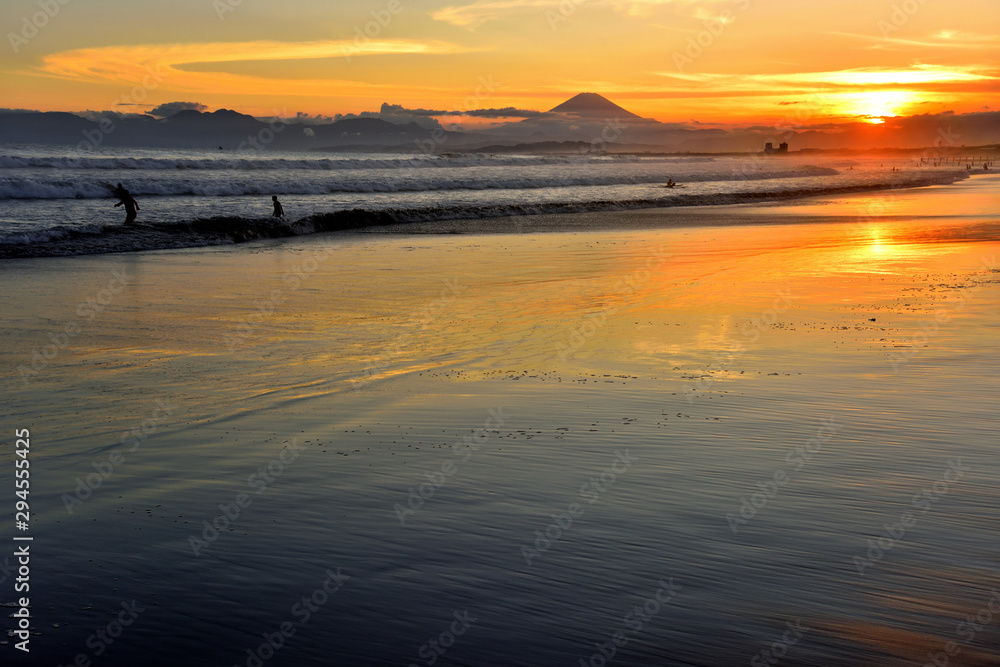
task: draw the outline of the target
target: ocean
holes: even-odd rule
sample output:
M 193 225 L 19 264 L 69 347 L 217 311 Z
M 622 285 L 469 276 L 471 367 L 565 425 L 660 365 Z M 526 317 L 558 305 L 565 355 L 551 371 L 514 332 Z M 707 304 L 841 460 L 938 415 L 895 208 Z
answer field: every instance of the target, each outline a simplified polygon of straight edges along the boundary
M 797 197 L 954 182 L 966 175 L 964 165 L 941 167 L 919 166 L 919 160 L 820 156 L 715 156 L 573 155 L 236 153 L 219 151 L 109 148 L 81 154 L 70 147 L 0 145 L 0 257 L 63 255 L 223 244 L 256 238 L 289 236 L 322 231 L 418 221 L 477 219 L 540 213 L 560 213 L 772 201 Z M 111 189 L 121 181 L 142 207 L 136 227 L 124 228 L 124 210 L 115 207 Z M 279 196 L 288 222 L 271 219 L 271 195 Z M 663 188 L 669 178 L 680 187 Z

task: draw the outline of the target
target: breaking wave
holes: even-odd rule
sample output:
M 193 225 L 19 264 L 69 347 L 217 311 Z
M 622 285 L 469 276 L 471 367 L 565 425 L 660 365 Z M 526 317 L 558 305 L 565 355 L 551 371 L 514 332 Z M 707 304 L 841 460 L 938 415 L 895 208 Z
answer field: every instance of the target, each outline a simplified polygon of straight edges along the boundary
M 335 179 L 290 177 L 287 172 L 258 173 L 252 178 L 241 179 L 231 174 L 214 178 L 195 176 L 166 178 L 143 175 L 128 179 L 128 186 L 133 195 L 147 197 L 197 196 L 226 197 L 268 195 L 275 193 L 294 195 L 322 195 L 344 193 L 424 192 L 470 190 L 533 190 L 563 187 L 661 184 L 666 180 L 663 172 L 644 170 L 604 170 L 600 173 L 586 170 L 550 170 L 542 174 L 499 168 L 486 172 L 464 171 L 460 174 L 429 172 L 422 168 L 406 168 L 396 161 L 391 169 L 380 168 L 344 174 Z M 23 199 L 107 199 L 113 186 L 110 182 L 86 173 L 67 176 L 57 173 L 40 177 L 34 173 L 29 176 L 5 175 L 0 171 L 0 200 Z M 811 165 L 802 165 L 791 168 L 769 168 L 743 172 L 724 168 L 711 169 L 679 176 L 686 183 L 730 183 L 734 181 L 755 181 L 837 175 L 836 169 Z
M 807 196 L 828 195 L 879 190 L 887 187 L 885 183 L 833 187 L 797 188 L 751 192 L 684 194 L 673 192 L 662 197 L 618 201 L 608 200 L 568 203 L 474 205 L 434 207 L 390 208 L 381 210 L 355 209 L 315 213 L 290 222 L 269 218 L 252 218 L 237 216 L 220 216 L 173 222 L 142 222 L 132 225 L 63 225 L 19 233 L 10 233 L 0 236 L 0 258 L 74 255 L 230 244 L 260 239 L 279 238 L 321 232 L 340 231 L 419 222 L 494 218 L 543 214 L 575 213 L 686 206 L 720 205 L 783 200 Z M 927 173 L 906 183 L 908 187 L 951 182 L 965 178 L 961 173 Z

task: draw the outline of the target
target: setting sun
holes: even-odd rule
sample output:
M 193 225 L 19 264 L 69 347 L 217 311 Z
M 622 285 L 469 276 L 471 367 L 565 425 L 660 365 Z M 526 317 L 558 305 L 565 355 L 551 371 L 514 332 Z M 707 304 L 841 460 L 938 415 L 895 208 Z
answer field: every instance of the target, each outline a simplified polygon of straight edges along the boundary
M 885 118 L 898 116 L 900 111 L 905 111 L 907 106 L 911 105 L 917 96 L 913 93 L 906 91 L 874 91 L 868 92 L 848 94 L 844 95 L 843 113 L 847 116 L 858 116 L 865 122 L 873 124 L 884 124 Z
M 123 94 L 157 76 L 156 85 L 128 102 L 131 112 L 142 113 L 179 100 L 256 115 L 273 115 L 276 109 L 316 116 L 378 112 L 383 103 L 408 109 L 459 110 L 483 79 L 499 82 L 481 108 L 511 108 L 532 113 L 544 112 L 580 91 L 599 92 L 640 117 L 667 123 L 709 123 L 722 127 L 758 125 L 791 116 L 812 123 L 842 122 L 884 124 L 884 118 L 928 114 L 981 112 L 1000 77 L 995 62 L 1000 42 L 988 32 L 996 6 L 984 2 L 966 16 L 944 5 L 923 5 L 914 19 L 892 15 L 892 9 L 855 0 L 827 7 L 822 3 L 787 5 L 720 0 L 433 0 L 419 7 L 399 0 L 344 3 L 303 0 L 292 17 L 284 7 L 259 3 L 248 9 L 235 0 L 179 0 L 136 23 L 127 38 L 80 5 L 68 4 L 40 30 L 29 20 L 38 6 L 29 0 L 15 0 L 0 10 L 6 24 L 18 28 L 7 35 L 10 48 L 0 52 L 0 74 L 5 90 L 18 91 L 18 108 L 46 111 L 114 110 Z M 101 6 L 114 6 L 114 0 L 94 0 Z

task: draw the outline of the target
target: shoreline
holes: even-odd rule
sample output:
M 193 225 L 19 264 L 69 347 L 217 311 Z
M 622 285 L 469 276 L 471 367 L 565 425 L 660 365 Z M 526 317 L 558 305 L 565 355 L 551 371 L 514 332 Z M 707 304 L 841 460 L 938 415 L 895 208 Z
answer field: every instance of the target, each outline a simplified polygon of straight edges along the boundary
M 930 195 L 960 187 L 964 184 L 983 181 L 969 177 L 949 184 L 920 185 L 791 197 L 786 199 L 730 204 L 641 208 L 571 213 L 543 214 L 476 219 L 450 220 L 404 223 L 351 230 L 356 233 L 374 235 L 498 234 L 621 231 L 744 226 L 749 225 L 782 225 L 838 223 L 847 224 L 877 220 L 888 221 L 910 219 L 913 213 L 884 213 L 877 211 L 889 205 L 869 206 L 865 202 L 873 197 L 918 197 L 923 193 Z M 832 213 L 823 207 L 849 205 L 858 199 L 857 213 Z M 1000 174 L 988 174 L 989 178 L 1000 180 Z M 937 216 L 943 220 L 954 216 L 946 214 Z
M 854 186 L 831 190 L 787 193 L 787 197 L 765 192 L 759 198 L 746 193 L 732 196 L 740 201 L 704 204 L 697 199 L 680 200 L 670 207 L 641 200 L 622 202 L 604 201 L 585 204 L 560 204 L 520 207 L 508 206 L 485 210 L 490 215 L 469 217 L 445 217 L 437 219 L 400 221 L 393 216 L 441 215 L 435 208 L 376 211 L 357 209 L 310 215 L 292 222 L 224 217 L 200 219 L 187 223 L 141 223 L 132 227 L 117 225 L 100 226 L 94 234 L 66 229 L 67 238 L 40 245 L 8 244 L 0 245 L 0 260 L 100 255 L 247 245 L 326 235 L 411 234 L 506 234 L 641 228 L 721 226 L 760 224 L 757 209 L 781 210 L 814 200 L 848 200 L 852 198 L 939 188 L 950 188 L 994 174 L 960 174 L 950 183 L 924 183 L 871 187 Z M 787 219 L 773 224 L 797 224 L 810 221 L 807 216 L 800 219 Z M 866 215 L 842 217 L 844 221 Z M 511 215 L 510 210 L 519 208 L 519 213 Z M 829 223 L 829 216 L 818 216 Z M 87 246 L 80 248 L 81 238 Z M 145 235 L 139 241 L 137 233 Z

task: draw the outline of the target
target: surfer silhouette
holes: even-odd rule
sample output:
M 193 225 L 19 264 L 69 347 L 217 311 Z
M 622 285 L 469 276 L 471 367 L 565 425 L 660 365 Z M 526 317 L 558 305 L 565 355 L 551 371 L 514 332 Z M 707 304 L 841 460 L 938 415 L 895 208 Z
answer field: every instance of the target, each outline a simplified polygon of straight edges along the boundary
M 123 187 L 122 183 L 118 183 L 116 188 L 112 191 L 114 195 L 119 198 L 119 202 L 114 205 L 115 207 L 124 206 L 127 214 L 125 224 L 132 224 L 136 219 L 139 206 L 128 190 Z
M 272 198 L 274 209 L 272 216 L 276 218 L 284 219 L 284 213 L 283 208 L 276 195 L 273 195 Z

